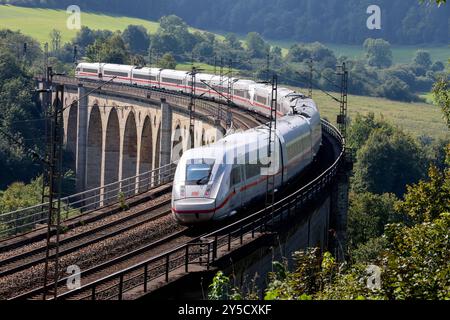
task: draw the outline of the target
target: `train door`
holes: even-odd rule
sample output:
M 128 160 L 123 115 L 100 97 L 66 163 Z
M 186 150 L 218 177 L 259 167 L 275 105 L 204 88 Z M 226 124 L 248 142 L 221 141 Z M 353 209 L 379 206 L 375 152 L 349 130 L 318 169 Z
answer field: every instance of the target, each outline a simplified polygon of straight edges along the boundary
M 241 188 L 243 187 L 245 180 L 243 179 L 242 166 L 238 165 L 233 165 L 231 173 L 230 186 L 230 195 L 229 210 L 229 214 L 234 214 L 242 205 L 242 195 Z

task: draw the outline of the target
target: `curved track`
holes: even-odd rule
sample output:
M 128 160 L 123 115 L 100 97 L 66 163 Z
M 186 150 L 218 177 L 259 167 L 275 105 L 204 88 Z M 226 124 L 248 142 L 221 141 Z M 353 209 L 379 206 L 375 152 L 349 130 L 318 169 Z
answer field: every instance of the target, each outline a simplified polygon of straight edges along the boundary
M 145 270 L 165 270 L 167 277 L 175 262 L 184 259 L 191 260 L 188 255 L 183 257 L 183 252 L 178 249 L 189 251 L 189 244 L 201 242 L 203 237 L 209 233 L 213 233 L 237 222 L 241 219 L 245 220 L 245 216 L 237 215 L 225 223 L 217 223 L 201 231 L 178 226 L 168 215 L 170 208 L 167 200 L 161 200 L 158 204 L 148 207 L 144 204 L 142 209 L 109 223 L 101 224 L 89 230 L 62 239 L 61 255 L 68 257 L 72 255 L 78 255 L 78 259 L 93 246 L 100 246 L 97 250 L 101 250 L 101 246 L 111 241 L 111 254 L 83 265 L 83 288 L 69 293 L 66 286 L 67 278 L 61 274 L 58 284 L 59 297 L 66 299 L 81 299 L 89 297 L 96 298 L 95 290 L 114 288 L 119 284 L 117 278 L 109 277 L 123 270 L 131 270 L 131 274 L 126 275 L 133 281 L 138 279 L 142 275 L 137 271 L 133 274 L 135 266 L 139 266 L 145 263 Z M 41 245 L 28 251 L 22 252 L 15 255 L 10 252 L 0 264 L 0 282 L 14 276 L 21 276 L 25 272 L 36 273 L 35 267 L 43 262 L 42 253 L 44 249 Z M 278 194 L 278 201 L 314 181 L 317 176 L 335 166 L 333 162 L 338 157 L 329 136 L 325 141 L 319 159 L 307 173 Z M 232 109 L 234 127 L 245 130 L 267 122 L 267 118 L 249 112 L 245 110 Z M 10 290 L 9 294 L 1 295 L 6 298 L 21 299 L 40 299 L 44 290 L 42 286 L 42 279 L 34 279 L 27 288 L 23 281 L 19 291 Z M 246 216 L 256 213 L 262 207 L 256 206 L 246 212 Z M 89 287 L 89 283 L 96 283 L 101 279 L 107 278 L 98 286 Z M 156 230 L 162 231 L 157 235 L 148 236 Z M 125 87 L 122 92 L 130 94 L 129 88 Z M 164 258 L 165 263 L 161 264 L 158 258 Z M 159 230 L 160 225 L 164 225 L 164 230 Z M 143 92 L 136 90 L 134 94 Z M 168 252 L 172 252 L 169 260 Z M 122 240 L 124 244 L 118 245 Z M 131 238 L 136 242 L 130 242 Z

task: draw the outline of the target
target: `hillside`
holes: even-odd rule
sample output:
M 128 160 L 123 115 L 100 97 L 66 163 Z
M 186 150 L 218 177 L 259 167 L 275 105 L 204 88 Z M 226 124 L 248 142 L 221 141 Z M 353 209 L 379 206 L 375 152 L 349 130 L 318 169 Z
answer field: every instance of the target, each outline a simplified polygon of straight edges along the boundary
M 417 137 L 424 134 L 434 137 L 441 137 L 448 136 L 448 131 L 443 120 L 439 109 L 431 104 L 419 103 L 405 103 L 377 98 L 357 96 L 349 96 L 349 111 L 351 118 L 358 112 L 365 114 L 372 111 L 377 115 L 382 114 Z M 76 30 L 68 30 L 65 25 L 67 16 L 66 12 L 61 10 L 30 8 L 0 5 L 0 28 L 20 29 L 23 33 L 33 37 L 42 43 L 49 41 L 49 33 L 54 27 L 62 32 L 63 42 L 69 41 L 76 34 Z M 94 29 L 124 30 L 129 24 L 143 25 L 152 33 L 156 32 L 158 23 L 135 18 L 91 13 L 82 13 L 82 24 Z M 335 115 L 338 109 L 334 102 L 320 92 L 316 91 L 315 96 L 324 117 L 335 120 Z M 340 45 L 329 46 L 339 54 L 343 54 L 350 57 L 362 55 L 362 48 L 358 46 Z M 416 48 L 400 46 L 394 46 L 393 52 L 398 61 L 409 61 L 414 53 Z M 437 47 L 439 48 L 427 48 L 432 55 L 433 59 L 445 61 L 450 56 L 448 48 Z M 213 72 L 214 67 L 204 64 L 198 65 L 207 72 Z M 179 64 L 176 68 L 186 70 L 191 68 L 191 64 Z M 288 48 L 293 42 L 278 42 L 275 44 Z
M 34 8 L 30 8 L 7 5 L 0 5 L 0 29 L 7 28 L 13 30 L 19 30 L 23 33 L 37 39 L 41 44 L 50 41 L 49 33 L 54 29 L 60 30 L 62 34 L 62 41 L 67 42 L 73 38 L 76 34 L 76 30 L 69 30 L 66 26 L 67 12 L 62 10 Z M 81 24 L 92 29 L 123 30 L 130 24 L 139 25 L 143 25 L 151 33 L 155 33 L 158 27 L 158 22 L 136 18 L 88 12 L 83 12 Z M 446 61 L 450 55 L 450 50 L 449 46 L 439 45 L 431 46 L 417 45 L 411 46 L 393 45 L 392 50 L 395 63 L 407 63 L 411 61 L 417 49 L 423 49 L 430 52 L 433 61 Z M 364 53 L 361 45 L 347 45 L 327 44 L 327 46 L 335 52 L 337 56 L 344 55 L 350 58 L 355 58 L 362 57 Z M 289 47 L 295 43 L 294 41 L 269 41 L 273 45 L 280 46 L 283 50 L 283 55 L 287 54 Z M 219 39 L 223 39 L 223 34 L 215 33 Z M 244 34 L 238 38 L 245 39 Z M 16 23 L 20 20 L 20 24 Z
M 431 104 L 423 103 L 407 103 L 379 98 L 349 95 L 348 101 L 349 105 L 348 110 L 350 118 L 354 118 L 357 113 L 365 115 L 372 111 L 379 118 L 381 114 L 386 119 L 410 133 L 415 137 L 419 137 L 425 135 L 435 138 L 450 138 L 450 134 L 442 115 L 441 111 L 438 107 Z M 339 105 L 324 94 L 315 89 L 313 96 L 321 111 L 321 115 L 334 123 L 336 122 L 336 114 L 339 113 Z M 299 90 L 303 92 L 307 92 L 307 90 Z
M 268 39 L 272 39 L 308 42 L 319 41 L 323 43 L 360 44 L 367 38 L 372 37 L 384 38 L 393 44 L 409 45 L 413 44 L 434 43 L 447 44 L 448 38 L 450 7 L 446 6 L 439 8 L 419 3 L 419 0 L 403 0 L 399 1 L 385 0 L 348 0 L 344 1 L 330 0 L 232 0 L 126 0 L 0 0 L 0 3 L 7 3 L 25 6 L 65 9 L 70 5 L 79 5 L 82 10 L 105 12 L 153 20 L 157 20 L 162 16 L 172 14 L 178 15 L 190 25 L 202 29 L 245 34 L 254 30 Z M 365 25 L 368 18 L 367 10 L 370 5 L 377 5 L 381 10 L 381 30 L 371 30 Z

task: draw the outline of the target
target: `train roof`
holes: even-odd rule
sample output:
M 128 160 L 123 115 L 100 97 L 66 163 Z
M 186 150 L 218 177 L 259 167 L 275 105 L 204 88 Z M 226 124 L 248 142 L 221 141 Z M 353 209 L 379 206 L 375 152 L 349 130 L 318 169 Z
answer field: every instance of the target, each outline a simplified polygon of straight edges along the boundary
M 247 130 L 243 132 L 239 132 L 229 135 L 214 143 L 209 145 L 189 150 L 183 154 L 184 161 L 203 159 L 214 159 L 218 162 L 228 164 L 232 164 L 229 160 L 234 161 L 238 155 L 247 154 L 258 149 L 266 147 L 268 143 L 268 124 Z M 310 133 L 309 120 L 303 115 L 298 114 L 285 116 L 277 120 L 277 135 L 281 138 L 284 143 L 288 143 L 299 136 Z M 314 109 L 309 107 L 309 110 L 313 115 Z
M 133 71 L 133 73 L 152 74 L 157 73 L 159 73 L 161 69 L 159 68 L 154 68 L 144 67 L 142 68 L 135 68 Z
M 97 68 L 97 69 L 102 65 L 104 64 L 100 63 L 94 63 L 82 62 L 78 64 L 77 67 L 86 68 Z
M 161 72 L 162 75 L 169 76 L 181 76 L 185 77 L 189 72 L 185 71 L 174 70 L 168 69 L 162 69 Z
M 128 72 L 134 68 L 134 66 L 128 65 L 110 64 L 105 64 L 104 66 L 103 64 L 103 69 L 105 69 L 113 71 L 126 71 Z

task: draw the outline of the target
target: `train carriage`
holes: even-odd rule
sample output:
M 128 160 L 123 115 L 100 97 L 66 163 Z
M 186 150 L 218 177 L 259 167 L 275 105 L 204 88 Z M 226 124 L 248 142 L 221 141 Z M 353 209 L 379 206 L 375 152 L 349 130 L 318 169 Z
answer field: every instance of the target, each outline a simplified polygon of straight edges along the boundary
M 128 84 L 132 84 L 131 80 L 133 69 L 136 67 L 127 65 L 108 64 L 104 64 L 102 68 L 102 78 L 104 81 L 108 81 L 114 78 L 114 82 L 119 83 Z
M 160 71 L 160 87 L 169 90 L 188 93 L 187 91 L 189 78 L 190 78 L 189 72 L 165 69 Z
M 132 70 L 132 83 L 133 85 L 144 86 L 150 86 L 154 88 L 159 88 L 160 86 L 159 81 L 161 70 L 162 69 L 156 68 L 152 68 L 144 67 L 142 68 L 136 68 Z
M 267 158 L 268 127 L 264 125 L 256 128 L 230 135 L 211 145 L 189 150 L 183 155 L 178 164 L 174 180 L 172 199 L 172 209 L 174 216 L 179 223 L 188 225 L 215 220 L 221 220 L 233 215 L 246 206 L 264 197 L 266 190 L 267 170 L 264 166 L 269 162 Z M 321 132 L 320 117 L 312 100 L 305 98 L 296 100 L 295 105 L 291 113 L 280 118 L 277 122 L 275 159 L 271 159 L 274 164 L 271 174 L 275 174 L 275 188 L 281 188 L 295 178 L 311 164 L 321 144 L 321 140 L 314 137 L 314 132 Z
M 215 92 L 211 88 L 213 85 L 213 81 L 214 75 L 200 73 L 196 75 L 195 79 L 196 93 L 197 95 L 209 98 L 213 98 L 215 96 Z M 189 79 L 188 83 L 189 87 L 189 92 L 192 92 L 190 91 L 191 89 L 192 79 Z
M 98 80 L 101 76 L 102 72 L 102 68 L 104 64 L 100 63 L 81 63 L 76 66 L 75 74 L 77 78 Z
M 255 202 L 265 194 L 267 177 L 264 165 L 269 162 L 263 155 L 267 152 L 268 126 L 260 127 L 232 134 L 210 145 L 186 151 L 178 162 L 174 180 L 172 198 L 172 210 L 176 220 L 183 224 L 192 224 L 223 219 L 235 214 L 251 202 Z M 320 113 L 313 100 L 290 89 L 279 87 L 277 91 L 277 117 L 276 145 L 277 152 L 275 176 L 275 187 L 280 188 L 299 175 L 314 159 L 319 151 L 322 141 L 322 135 Z M 113 82 L 135 85 L 156 87 L 172 91 L 191 93 L 192 79 L 190 72 L 164 69 L 97 63 L 80 63 L 76 69 L 76 76 L 81 79 L 110 80 L 114 78 Z M 252 81 L 201 73 L 196 75 L 196 95 L 223 101 L 229 98 L 229 90 L 231 87 L 231 98 L 237 106 L 269 116 L 271 107 L 272 87 Z M 256 162 L 250 161 L 256 153 L 258 157 Z

